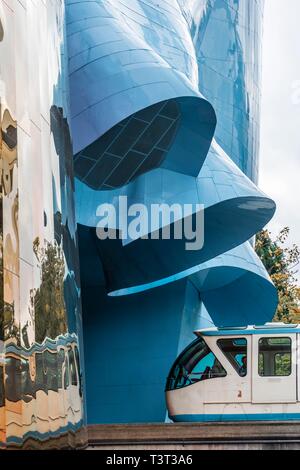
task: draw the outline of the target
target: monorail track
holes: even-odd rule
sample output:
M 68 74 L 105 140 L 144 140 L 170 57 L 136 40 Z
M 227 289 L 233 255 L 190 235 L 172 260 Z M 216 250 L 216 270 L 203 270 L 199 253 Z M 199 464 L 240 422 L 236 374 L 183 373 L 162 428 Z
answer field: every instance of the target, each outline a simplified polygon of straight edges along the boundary
M 169 424 L 103 425 L 89 427 L 89 450 L 97 449 L 110 450 L 215 450 L 239 449 L 250 450 L 300 450 L 300 421 L 295 422 L 272 422 L 264 423 L 260 422 L 238 423 L 199 423 Z

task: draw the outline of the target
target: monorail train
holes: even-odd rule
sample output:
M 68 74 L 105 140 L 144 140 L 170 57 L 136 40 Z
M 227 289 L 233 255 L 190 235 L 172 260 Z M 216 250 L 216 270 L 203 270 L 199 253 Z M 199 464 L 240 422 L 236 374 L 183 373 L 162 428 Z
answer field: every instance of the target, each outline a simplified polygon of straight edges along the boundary
M 296 420 L 300 420 L 300 325 L 288 325 L 280 323 L 268 323 L 262 326 L 253 326 L 237 328 L 212 328 L 195 332 L 197 339 L 182 352 L 171 369 L 166 385 L 166 400 L 170 419 L 175 422 L 198 422 Z

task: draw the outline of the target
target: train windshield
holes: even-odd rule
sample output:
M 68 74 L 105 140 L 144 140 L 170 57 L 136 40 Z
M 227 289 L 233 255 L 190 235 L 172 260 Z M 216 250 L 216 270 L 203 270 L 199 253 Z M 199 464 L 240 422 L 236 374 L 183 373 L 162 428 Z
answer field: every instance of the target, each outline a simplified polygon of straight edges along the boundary
M 225 377 L 227 374 L 225 370 L 221 364 L 205 342 L 203 338 L 198 338 L 187 348 L 183 352 L 178 358 L 172 368 L 169 376 L 167 382 L 166 390 L 169 391 L 186 387 L 194 384 L 198 382 L 214 378 Z

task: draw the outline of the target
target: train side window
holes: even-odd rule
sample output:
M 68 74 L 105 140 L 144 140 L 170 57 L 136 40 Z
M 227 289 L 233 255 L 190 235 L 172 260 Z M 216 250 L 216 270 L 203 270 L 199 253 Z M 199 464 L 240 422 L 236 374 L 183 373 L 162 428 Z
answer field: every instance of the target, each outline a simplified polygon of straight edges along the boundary
M 247 338 L 235 338 L 233 339 L 221 339 L 216 342 L 218 346 L 236 371 L 241 377 L 245 377 L 247 374 Z
M 226 371 L 216 357 L 202 338 L 199 338 L 183 351 L 173 366 L 167 381 L 167 390 L 174 390 L 186 387 L 194 384 L 198 382 L 210 379 L 224 377 L 227 375 Z
M 269 377 L 280 376 L 278 377 L 290 376 L 292 371 L 292 342 L 290 338 L 273 338 L 261 338 L 259 341 L 258 372 L 261 377 Z

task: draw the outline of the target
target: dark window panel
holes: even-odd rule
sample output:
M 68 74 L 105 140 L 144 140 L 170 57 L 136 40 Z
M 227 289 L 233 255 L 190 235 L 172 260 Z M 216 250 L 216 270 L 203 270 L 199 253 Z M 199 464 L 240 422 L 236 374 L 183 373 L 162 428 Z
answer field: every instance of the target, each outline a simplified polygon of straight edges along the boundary
M 108 155 L 105 154 L 99 162 L 95 166 L 89 175 L 86 177 L 85 182 L 90 186 L 95 189 L 99 189 L 103 183 L 107 178 L 113 170 L 120 162 L 119 158 Z
M 157 116 L 151 125 L 147 129 L 141 137 L 140 139 L 134 147 L 134 150 L 144 153 L 148 154 L 155 146 L 160 140 L 163 135 L 168 129 L 170 125 L 170 121 L 162 116 Z
M 170 149 L 171 145 L 172 144 L 177 132 L 179 124 L 179 121 L 175 121 L 171 126 L 170 128 L 160 141 L 159 141 L 157 146 L 162 149 L 167 151 L 168 150 Z
M 139 169 L 134 173 L 133 178 L 135 178 L 146 172 L 156 168 L 159 167 L 165 155 L 165 151 L 164 153 L 163 151 L 158 149 L 154 149 L 151 153 L 143 163 Z
M 179 108 L 177 103 L 176 102 L 176 101 L 171 100 L 170 102 L 169 100 L 159 114 L 167 117 L 171 119 L 177 119 L 179 116 Z
M 121 157 L 127 153 L 135 142 L 146 128 L 147 124 L 134 118 L 132 118 L 128 123 L 126 127 L 125 127 L 120 135 L 108 149 L 109 152 Z
M 106 149 L 110 146 L 113 141 L 120 133 L 123 129 L 119 124 L 118 124 L 111 129 L 96 141 L 85 149 L 84 151 L 84 155 L 95 160 L 96 160 L 100 159 L 103 154 L 105 153 Z
M 145 156 L 132 151 L 131 151 L 124 158 L 120 164 L 116 169 L 109 179 L 105 181 L 105 184 L 115 187 L 121 186 L 127 183 L 127 181 L 131 179 L 133 175 L 137 170 L 137 169 L 141 164 L 145 158 Z
M 84 179 L 87 174 L 92 168 L 95 164 L 95 161 L 87 159 L 81 156 L 81 157 L 76 160 L 74 164 L 75 176 L 81 179 Z

